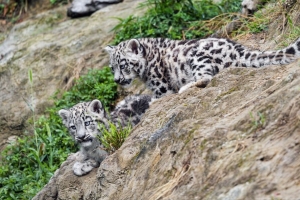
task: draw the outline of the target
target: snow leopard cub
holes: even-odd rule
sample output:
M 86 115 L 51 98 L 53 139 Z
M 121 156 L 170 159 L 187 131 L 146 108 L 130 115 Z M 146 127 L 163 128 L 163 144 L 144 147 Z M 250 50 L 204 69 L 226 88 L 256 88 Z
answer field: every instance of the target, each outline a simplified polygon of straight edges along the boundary
M 289 46 L 281 50 L 273 51 L 266 51 L 250 50 L 242 45 L 227 39 L 209 38 L 205 39 L 183 40 L 173 40 L 161 38 L 143 38 L 128 40 L 120 43 L 116 46 L 108 46 L 104 49 L 110 54 L 110 66 L 114 74 L 114 81 L 124 86 L 130 85 L 133 79 L 138 77 L 153 91 L 155 98 L 159 98 L 167 94 L 181 92 L 194 85 L 201 87 L 205 87 L 216 74 L 225 68 L 232 67 L 251 67 L 258 68 L 267 65 L 278 65 L 287 64 L 300 57 L 300 38 Z
M 151 99 L 151 96 L 147 95 L 135 95 L 127 97 L 116 106 L 115 110 L 108 115 L 105 110 L 102 104 L 99 100 L 94 100 L 90 102 L 85 102 L 77 104 L 69 109 L 61 109 L 58 113 L 62 119 L 64 125 L 67 127 L 70 134 L 75 141 L 80 147 L 80 151 L 77 160 L 73 166 L 73 171 L 75 175 L 80 176 L 87 174 L 94 168 L 98 167 L 108 154 L 104 149 L 97 136 L 101 134 L 98 123 L 104 124 L 105 128 L 109 129 L 109 122 L 111 122 L 117 126 L 125 126 L 129 123 L 133 126 L 139 122 L 142 116 L 149 107 Z

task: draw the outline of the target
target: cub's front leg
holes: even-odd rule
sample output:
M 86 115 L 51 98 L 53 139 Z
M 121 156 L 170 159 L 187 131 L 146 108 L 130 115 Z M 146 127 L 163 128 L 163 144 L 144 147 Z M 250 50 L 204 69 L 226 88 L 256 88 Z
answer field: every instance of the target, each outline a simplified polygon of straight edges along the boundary
M 77 160 L 74 164 L 72 168 L 75 175 L 80 176 L 82 176 L 89 173 L 93 168 L 99 167 L 100 163 L 93 159 L 87 157 L 86 153 L 84 153 L 81 151 L 78 152 L 78 157 L 75 159 Z
M 98 167 L 100 163 L 96 162 L 95 160 L 89 159 L 87 160 L 86 160 L 82 162 L 78 162 L 78 161 L 74 163 L 73 168 L 72 168 L 75 175 L 80 176 L 82 176 L 89 173 L 92 169 Z

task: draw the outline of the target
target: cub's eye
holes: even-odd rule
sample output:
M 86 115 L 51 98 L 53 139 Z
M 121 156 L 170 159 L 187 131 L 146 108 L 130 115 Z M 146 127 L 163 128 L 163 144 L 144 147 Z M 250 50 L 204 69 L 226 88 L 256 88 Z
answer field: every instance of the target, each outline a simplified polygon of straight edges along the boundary
M 120 65 L 120 68 L 121 70 L 125 68 L 125 65 Z
M 85 124 L 85 126 L 89 126 L 90 125 L 90 121 L 86 121 Z
M 69 129 L 76 130 L 76 128 L 74 125 L 69 127 L 71 128 Z

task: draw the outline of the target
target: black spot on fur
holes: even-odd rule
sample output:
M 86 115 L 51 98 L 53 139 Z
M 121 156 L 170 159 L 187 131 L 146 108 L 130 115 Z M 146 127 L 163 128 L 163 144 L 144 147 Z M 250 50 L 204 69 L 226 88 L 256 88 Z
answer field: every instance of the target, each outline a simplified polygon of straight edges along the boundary
M 221 53 L 223 49 L 221 47 L 220 49 L 216 49 L 216 53 L 219 54 Z
M 257 56 L 257 54 L 255 52 L 253 55 L 252 53 L 250 60 L 251 58 L 251 61 L 255 60 Z
M 236 54 L 231 53 L 230 56 L 231 60 L 235 60 L 236 58 Z
M 258 57 L 258 59 L 266 59 L 268 56 L 265 54 L 260 54 Z
M 213 48 L 213 42 L 210 42 L 206 44 L 203 48 L 205 50 L 209 50 L 212 46 Z
M 204 63 L 208 63 L 208 64 L 213 62 L 209 59 L 208 59 L 204 61 Z
M 184 64 L 182 63 L 180 67 L 180 70 L 183 71 L 184 71 Z
M 144 113 L 149 107 L 149 103 L 146 99 L 142 99 L 139 101 L 135 101 L 132 103 L 132 107 L 134 111 L 140 115 Z
M 195 51 L 194 49 L 191 54 L 192 57 L 194 57 L 197 53 L 196 49 Z
M 192 39 L 194 40 L 190 40 L 185 44 L 190 45 L 197 43 L 199 41 L 196 39 Z
M 164 87 L 161 87 L 160 89 L 161 93 L 166 93 L 167 91 L 168 90 Z
M 196 54 L 196 57 L 200 57 L 204 55 L 206 53 L 202 52 L 200 52 Z
M 244 55 L 244 50 L 243 50 L 239 51 L 240 58 L 241 57 Z
M 194 48 L 191 46 L 187 47 L 189 48 L 184 49 L 183 54 L 185 57 L 187 55 L 191 48 Z
M 184 41 L 180 41 L 178 44 L 178 45 L 182 45 L 186 43 L 186 41 L 182 40 Z
M 158 63 L 161 59 L 160 58 L 160 53 L 157 53 L 157 57 L 156 60 Z
M 213 69 L 214 75 L 218 73 L 219 73 L 219 67 L 217 66 L 213 66 Z
M 216 58 L 215 61 L 216 63 L 221 64 L 222 64 L 222 60 L 218 58 Z
M 161 68 L 163 68 L 164 64 L 163 66 L 163 61 L 161 60 L 159 65 L 160 65 Z
M 139 118 L 135 118 L 132 122 L 135 124 L 139 123 L 140 121 L 140 119 Z
M 175 56 L 173 58 L 174 62 L 177 62 L 177 58 L 179 57 Z
M 160 91 L 156 90 L 155 93 L 156 95 L 161 96 L 162 93 Z
M 209 56 L 201 56 L 203 57 L 199 57 L 197 61 L 199 62 L 205 59 L 207 59 L 211 60 L 213 58 Z
M 231 66 L 232 62 L 228 62 L 224 64 L 224 68 L 227 68 Z
M 226 40 L 227 42 L 233 45 L 236 45 L 237 43 L 231 40 L 227 39 Z
M 251 53 L 247 53 L 245 56 L 245 59 L 248 59 L 250 57 Z
M 159 78 L 163 77 L 162 76 L 159 71 L 157 66 L 155 66 L 154 70 L 158 77 Z
M 131 110 L 124 109 L 124 110 L 121 111 L 126 115 L 126 116 L 131 117 L 135 116 L 137 114 Z
M 294 55 L 296 52 L 294 48 L 292 47 L 289 48 L 285 51 L 287 52 L 285 53 Z
M 212 76 L 213 75 L 211 71 L 209 70 L 210 71 L 206 70 L 208 71 L 204 72 L 204 74 Z M 198 73 L 198 75 L 199 75 L 199 74 Z
M 181 80 L 182 84 L 185 84 L 186 82 L 186 81 L 183 77 Z
M 298 44 L 296 44 L 299 52 L 300 50 L 300 41 L 298 42 L 296 43 Z
M 225 42 L 220 41 L 219 40 L 218 45 L 221 46 L 225 44 Z
M 171 44 L 170 48 L 172 51 L 175 47 L 176 46 L 175 43 L 172 43 L 172 46 Z

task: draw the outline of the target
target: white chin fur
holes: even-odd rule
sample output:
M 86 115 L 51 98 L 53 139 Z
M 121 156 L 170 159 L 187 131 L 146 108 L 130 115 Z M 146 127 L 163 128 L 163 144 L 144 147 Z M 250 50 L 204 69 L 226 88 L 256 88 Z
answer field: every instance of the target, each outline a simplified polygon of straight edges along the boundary
M 80 143 L 80 146 L 87 147 L 91 146 L 92 145 L 92 141 L 88 140 L 90 141 L 84 141 Z

